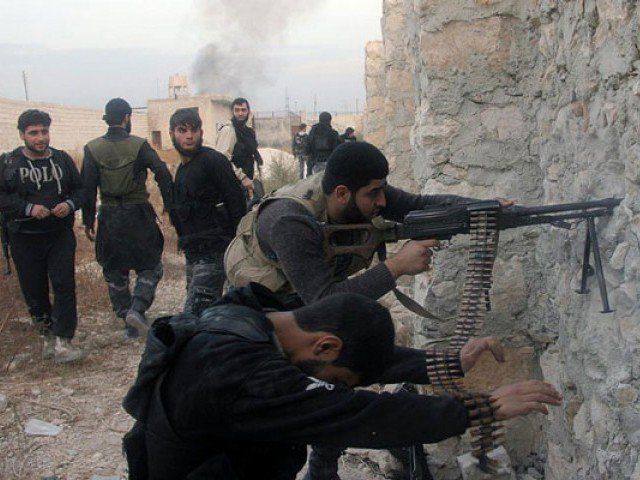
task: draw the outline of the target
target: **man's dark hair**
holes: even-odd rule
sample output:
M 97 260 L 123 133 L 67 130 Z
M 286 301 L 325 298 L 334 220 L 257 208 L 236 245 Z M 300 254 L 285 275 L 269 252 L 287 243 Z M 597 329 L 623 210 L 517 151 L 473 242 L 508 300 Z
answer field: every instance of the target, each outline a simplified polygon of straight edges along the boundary
M 301 130 L 306 128 L 307 127 L 306 123 L 302 123 L 299 125 L 299 129 Z
M 195 130 L 199 130 L 202 126 L 202 121 L 199 115 L 197 108 L 182 108 L 175 111 L 173 115 L 170 118 L 170 130 L 173 131 L 179 126 L 188 126 Z
M 126 116 L 132 114 L 132 109 L 128 102 L 121 98 L 114 98 L 109 100 L 105 106 L 105 113 L 103 116 L 103 120 L 110 126 L 118 126 L 122 124 Z
M 235 105 L 241 106 L 244 104 L 246 104 L 248 109 L 251 110 L 250 105 L 247 99 L 246 98 L 238 97 L 233 100 L 231 106 L 231 108 L 232 110 Z
M 40 125 L 47 127 L 51 126 L 51 118 L 49 114 L 43 111 L 35 109 L 30 109 L 25 111 L 19 116 L 18 121 L 17 127 L 20 132 L 24 133 L 29 126 Z
M 349 135 L 355 131 L 352 127 L 347 127 L 345 131 L 346 134 Z
M 308 332 L 320 331 L 334 334 L 343 341 L 342 351 L 332 365 L 348 368 L 359 375 L 361 385 L 374 383 L 391 363 L 395 347 L 395 330 L 389 311 L 374 300 L 359 294 L 344 293 L 329 296 L 294 311 L 294 316 L 299 327 Z
M 325 111 L 326 112 L 321 112 L 319 115 L 319 123 L 324 124 L 331 124 L 332 117 L 330 113 Z
M 339 145 L 328 158 L 322 182 L 323 192 L 327 195 L 331 194 L 338 185 L 344 185 L 354 194 L 359 189 L 367 185 L 373 180 L 384 179 L 389 173 L 389 167 L 388 162 L 382 152 L 372 144 L 365 142 L 350 142 Z

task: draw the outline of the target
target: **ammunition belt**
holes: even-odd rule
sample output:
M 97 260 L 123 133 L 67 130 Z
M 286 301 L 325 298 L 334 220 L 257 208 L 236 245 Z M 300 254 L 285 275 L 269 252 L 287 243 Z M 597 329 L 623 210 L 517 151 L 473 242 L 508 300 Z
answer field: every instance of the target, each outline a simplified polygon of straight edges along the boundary
M 468 410 L 471 427 L 470 431 L 473 455 L 479 459 L 479 467 L 485 472 L 495 473 L 495 463 L 487 457 L 487 453 L 500 445 L 503 437 L 502 424 L 494 420 L 494 411 L 488 395 L 468 392 L 464 386 L 462 369 L 460 365 L 460 351 L 470 338 L 479 334 L 483 327 L 486 314 L 491 308 L 489 294 L 492 284 L 493 267 L 496 256 L 499 236 L 497 226 L 497 209 L 470 211 L 471 226 L 469 255 L 464 287 L 458 313 L 459 317 L 454 335 L 448 348 L 444 350 L 430 350 L 427 355 L 427 371 L 431 382 L 436 392 L 450 394 L 460 399 Z

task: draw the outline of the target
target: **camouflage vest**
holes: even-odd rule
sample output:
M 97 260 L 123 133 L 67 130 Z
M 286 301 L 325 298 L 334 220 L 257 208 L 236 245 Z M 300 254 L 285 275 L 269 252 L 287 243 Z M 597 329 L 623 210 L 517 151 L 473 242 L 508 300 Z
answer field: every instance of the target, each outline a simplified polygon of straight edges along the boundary
M 97 138 L 89 142 L 87 146 L 98 166 L 100 178 L 100 197 L 102 205 L 111 205 L 145 203 L 149 197 L 144 180 L 138 182 L 135 177 L 134 166 L 136 159 L 145 139 L 134 136 L 130 136 L 122 141 L 110 141 L 102 137 Z
M 235 287 L 242 287 L 252 282 L 260 283 L 275 293 L 284 294 L 295 293 L 292 286 L 278 262 L 268 258 L 261 250 L 256 233 L 257 227 L 257 218 L 263 207 L 274 200 L 287 198 L 296 201 L 307 209 L 318 222 L 327 222 L 326 198 L 322 190 L 321 182 L 323 175 L 319 174 L 281 188 L 266 198 L 243 217 L 238 226 L 235 237 L 231 242 L 225 253 L 224 262 L 225 272 L 230 283 Z M 364 261 L 359 257 L 353 256 L 350 264 L 343 275 L 351 275 L 369 266 L 372 260 Z M 336 276 L 337 281 L 344 280 Z

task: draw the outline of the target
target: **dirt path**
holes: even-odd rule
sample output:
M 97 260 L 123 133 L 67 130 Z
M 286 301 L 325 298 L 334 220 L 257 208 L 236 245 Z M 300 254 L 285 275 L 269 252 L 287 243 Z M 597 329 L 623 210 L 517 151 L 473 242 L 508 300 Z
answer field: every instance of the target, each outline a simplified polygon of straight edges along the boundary
M 27 317 L 11 314 L 16 311 L 24 312 L 16 285 L 3 282 L 3 306 L 10 307 L 9 302 L 15 302 L 16 308 L 4 308 L 6 317 L 0 319 L 0 393 L 8 397 L 8 406 L 0 411 L 0 480 L 57 478 L 61 480 L 90 480 L 94 477 L 126 478 L 126 465 L 121 454 L 121 439 L 133 422 L 121 407 L 121 400 L 134 379 L 143 346 L 142 341 L 124 340 L 121 323 L 114 318 L 102 296 L 107 295 L 98 272 L 91 262 L 80 264 L 79 268 L 85 275 L 78 275 L 78 287 L 81 317 L 75 341 L 89 352 L 88 358 L 76 365 L 57 365 L 41 360 L 41 340 L 33 331 Z M 156 300 L 148 315 L 153 318 L 179 311 L 184 300 L 184 284 L 181 258 L 170 254 L 165 256 L 165 276 L 159 287 Z M 61 426 L 63 431 L 55 437 L 27 436 L 23 426 L 31 419 L 39 419 Z M 342 461 L 341 473 L 343 480 L 378 478 L 368 473 L 365 464 L 352 461 Z

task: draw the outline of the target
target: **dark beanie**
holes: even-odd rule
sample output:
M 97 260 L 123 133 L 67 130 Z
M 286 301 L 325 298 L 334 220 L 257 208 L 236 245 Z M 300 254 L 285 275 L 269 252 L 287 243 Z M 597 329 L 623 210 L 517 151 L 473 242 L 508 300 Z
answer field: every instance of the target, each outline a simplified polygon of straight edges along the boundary
M 105 113 L 102 119 L 110 125 L 119 124 L 123 121 L 125 116 L 132 113 L 132 109 L 128 102 L 121 98 L 114 98 L 109 100 L 105 106 Z
M 372 180 L 382 179 L 388 176 L 389 172 L 388 161 L 382 152 L 372 144 L 365 142 L 348 142 L 340 145 L 332 152 L 327 161 L 326 167 L 322 184 L 324 193 L 329 194 L 338 185 L 342 184 L 347 186 L 353 191 L 367 184 Z

